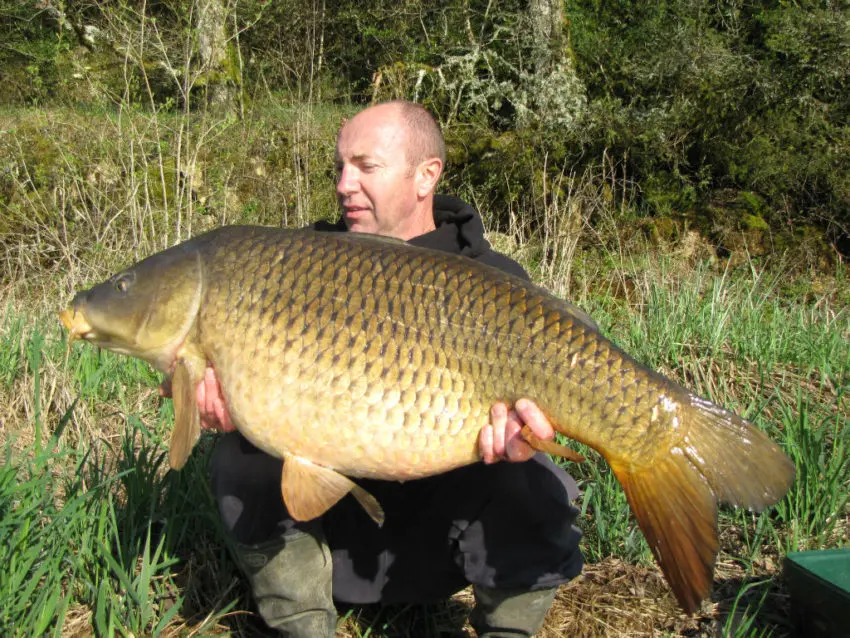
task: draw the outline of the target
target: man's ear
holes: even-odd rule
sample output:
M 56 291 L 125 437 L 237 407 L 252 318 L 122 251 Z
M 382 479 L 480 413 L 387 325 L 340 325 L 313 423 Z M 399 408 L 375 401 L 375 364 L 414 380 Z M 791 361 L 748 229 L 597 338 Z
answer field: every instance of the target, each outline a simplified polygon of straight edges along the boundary
M 427 159 L 420 163 L 416 170 L 415 176 L 417 181 L 417 194 L 421 199 L 434 191 L 441 175 L 443 167 L 443 162 L 437 157 Z

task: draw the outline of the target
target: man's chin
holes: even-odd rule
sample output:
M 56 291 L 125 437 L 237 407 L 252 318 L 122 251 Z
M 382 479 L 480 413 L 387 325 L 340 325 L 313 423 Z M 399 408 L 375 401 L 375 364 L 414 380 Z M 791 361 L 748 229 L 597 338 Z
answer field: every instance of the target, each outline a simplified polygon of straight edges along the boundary
M 371 224 L 363 223 L 356 221 L 350 221 L 346 220 L 346 225 L 349 232 L 370 233 L 374 234 L 376 231 Z

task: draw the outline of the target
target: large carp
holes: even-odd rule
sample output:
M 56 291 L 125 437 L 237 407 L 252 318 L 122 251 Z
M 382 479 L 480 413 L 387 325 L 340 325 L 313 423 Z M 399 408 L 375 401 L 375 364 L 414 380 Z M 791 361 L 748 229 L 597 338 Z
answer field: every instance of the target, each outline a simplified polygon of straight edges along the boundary
M 794 466 L 775 443 L 749 423 L 636 362 L 586 322 L 574 308 L 533 284 L 465 258 L 370 235 L 228 226 L 206 233 L 148 258 L 77 296 L 60 317 L 73 336 L 116 352 L 143 359 L 171 376 L 176 418 L 170 449 L 170 466 L 182 468 L 200 434 L 195 388 L 209 362 L 215 369 L 234 424 L 247 439 L 271 455 L 284 459 L 281 494 L 291 514 L 300 520 L 318 517 L 350 491 L 380 523 L 380 505 L 348 476 L 408 481 L 479 461 L 478 436 L 493 403 L 527 397 L 538 403 L 558 431 L 597 450 L 609 463 L 680 605 L 691 613 L 709 592 L 717 549 L 716 506 L 718 500 L 759 510 L 780 500 L 793 481 Z M 550 452 L 560 450 L 528 436 L 531 444 Z

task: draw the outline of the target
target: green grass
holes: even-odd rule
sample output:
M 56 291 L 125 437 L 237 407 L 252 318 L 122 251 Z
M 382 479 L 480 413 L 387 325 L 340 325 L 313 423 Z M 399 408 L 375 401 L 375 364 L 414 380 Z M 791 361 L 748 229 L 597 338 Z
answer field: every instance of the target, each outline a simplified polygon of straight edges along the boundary
M 159 381 L 146 364 L 89 348 L 73 348 L 66 358 L 66 345 L 57 328 L 41 320 L 28 329 L 20 314 L 7 310 L 2 328 L 4 392 L 11 394 L 18 382 L 28 389 L 60 384 L 66 370 L 71 403 L 59 414 L 48 408 L 62 403 L 58 392 L 47 402 L 40 391 L 32 393 L 31 421 L 18 431 L 6 433 L 0 474 L 0 561 L 9 568 L 0 571 L 0 634 L 12 636 L 61 635 L 80 622 L 99 635 L 157 635 L 173 633 L 188 620 L 186 612 L 198 597 L 205 599 L 202 617 L 193 620 L 194 631 L 205 632 L 234 606 L 239 595 L 218 599 L 225 590 L 205 593 L 204 588 L 234 581 L 235 569 L 226 557 L 226 540 L 220 529 L 206 474 L 204 444 L 181 473 L 166 472 L 166 429 L 171 417 L 170 402 L 140 401 L 131 396 Z M 22 445 L 19 440 L 32 431 L 34 441 Z M 216 569 L 205 567 L 211 555 L 216 558 Z M 206 573 L 219 571 L 221 577 L 204 579 Z M 203 577 L 197 583 L 188 576 L 191 572 Z M 138 414 L 128 407 L 134 404 L 143 407 Z M 41 429 L 50 430 L 43 441 Z
M 193 543 L 203 548 L 205 543 L 219 542 L 210 496 L 204 489 L 203 473 L 195 462 L 185 475 L 160 477 L 163 459 L 162 444 L 135 419 L 129 425 L 118 450 L 100 452 L 97 445 L 50 450 L 34 457 L 13 459 L 8 449 L 0 477 L 0 505 L 3 515 L 0 525 L 0 558 L 7 567 L 0 574 L 0 631 L 5 635 L 62 635 L 80 614 L 97 635 L 158 635 L 184 621 L 177 617 L 195 585 L 182 586 L 177 582 L 186 565 L 198 562 Z M 195 629 L 201 630 L 229 609 L 223 607 Z
M 31 318 L 23 309 L 7 306 L 0 327 L 0 390 L 7 409 L 3 463 L 0 473 L 0 559 L 8 568 L 0 571 L 0 631 L 5 635 L 64 635 L 79 623 L 99 635 L 175 635 L 188 626 L 197 632 L 248 631 L 253 625 L 234 612 L 252 608 L 228 554 L 206 475 L 207 437 L 182 472 L 166 472 L 164 458 L 172 405 L 156 396 L 159 376 L 142 363 L 79 344 L 69 351 L 53 317 Z M 798 469 L 792 491 L 775 507 L 759 515 L 724 507 L 721 511 L 722 560 L 740 569 L 723 619 L 730 635 L 763 635 L 788 630 L 757 578 L 779 588 L 776 566 L 785 551 L 846 545 L 850 467 L 846 386 L 850 370 L 848 310 L 831 294 L 808 300 L 782 295 L 782 275 L 769 270 L 715 271 L 707 265 L 677 269 L 674 262 L 656 261 L 621 265 L 618 273 L 636 282 L 629 299 L 589 291 L 579 302 L 598 320 L 603 331 L 640 360 L 751 419 L 784 447 Z M 590 564 L 614 556 L 632 564 L 651 564 L 651 554 L 627 507 L 623 493 L 607 466 L 592 452 L 590 463 L 568 467 L 580 483 L 584 551 Z M 400 621 L 435 625 L 439 612 L 405 607 L 381 610 L 371 615 L 348 610 L 346 635 L 395 635 Z M 766 559 L 773 559 L 774 570 L 763 568 Z M 749 590 L 761 587 L 758 601 Z

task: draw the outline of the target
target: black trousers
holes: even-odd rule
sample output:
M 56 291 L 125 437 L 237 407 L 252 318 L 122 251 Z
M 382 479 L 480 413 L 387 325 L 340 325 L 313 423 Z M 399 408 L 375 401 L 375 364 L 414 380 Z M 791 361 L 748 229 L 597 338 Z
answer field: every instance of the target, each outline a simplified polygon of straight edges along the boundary
M 501 589 L 544 589 L 567 582 L 580 573 L 584 562 L 579 548 L 581 533 L 574 523 L 579 511 L 571 504 L 579 495 L 574 479 L 542 453 L 525 463 L 475 464 L 432 477 L 402 483 L 362 479 L 356 481 L 377 498 L 384 508 L 387 522 L 379 528 L 349 494 L 318 520 L 299 523 L 290 517 L 281 499 L 280 484 L 282 461 L 260 451 L 237 432 L 222 436 L 213 454 L 211 466 L 212 484 L 224 524 L 238 544 L 255 545 L 298 531 L 325 538 L 332 552 L 334 599 L 349 603 L 426 602 L 445 598 L 471 584 Z

